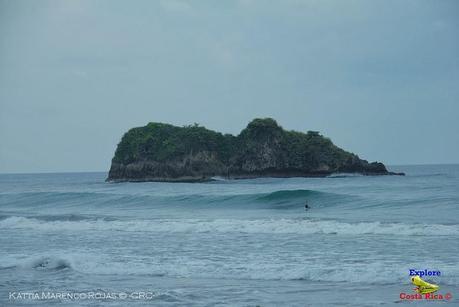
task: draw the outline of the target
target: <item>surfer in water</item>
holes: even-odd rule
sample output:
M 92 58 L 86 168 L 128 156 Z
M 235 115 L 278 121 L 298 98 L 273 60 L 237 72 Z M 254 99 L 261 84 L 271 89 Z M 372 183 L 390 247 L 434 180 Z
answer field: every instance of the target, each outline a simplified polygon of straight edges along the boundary
M 307 201 L 306 201 L 304 206 L 305 210 L 306 211 L 310 208 Z

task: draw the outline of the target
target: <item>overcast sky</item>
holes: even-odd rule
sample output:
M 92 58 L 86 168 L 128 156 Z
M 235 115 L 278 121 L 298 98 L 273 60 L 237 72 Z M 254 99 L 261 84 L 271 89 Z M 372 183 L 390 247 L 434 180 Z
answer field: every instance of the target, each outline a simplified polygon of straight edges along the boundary
M 42 1 L 0 0 L 0 172 L 106 171 L 122 134 L 130 128 L 156 121 L 182 125 L 196 122 L 215 130 L 237 134 L 254 117 L 274 117 L 284 128 L 302 131 L 317 130 L 329 137 L 338 145 L 366 159 L 391 164 L 459 163 L 459 1 L 203 1 Z

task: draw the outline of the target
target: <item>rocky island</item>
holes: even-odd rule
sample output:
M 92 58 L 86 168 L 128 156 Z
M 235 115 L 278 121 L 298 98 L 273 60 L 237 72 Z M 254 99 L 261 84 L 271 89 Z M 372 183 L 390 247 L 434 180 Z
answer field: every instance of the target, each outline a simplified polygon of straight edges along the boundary
M 143 127 L 134 128 L 125 133 L 117 147 L 108 176 L 107 181 L 158 181 L 179 182 L 206 181 L 216 177 L 235 179 L 263 177 L 321 177 L 337 173 L 356 173 L 366 175 L 404 175 L 388 171 L 383 163 L 377 162 L 370 163 L 334 145 L 331 140 L 314 131 L 305 133 L 284 130 L 274 119 L 265 118 L 252 120 L 239 135 L 224 134 L 210 130 L 196 124 L 182 127 L 161 123 L 150 123 Z

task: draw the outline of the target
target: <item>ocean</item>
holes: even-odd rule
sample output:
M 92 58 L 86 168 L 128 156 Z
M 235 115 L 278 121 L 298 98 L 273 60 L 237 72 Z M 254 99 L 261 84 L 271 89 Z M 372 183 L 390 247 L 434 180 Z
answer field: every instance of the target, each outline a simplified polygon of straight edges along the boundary
M 444 301 L 452 305 L 459 305 L 459 165 L 425 165 L 421 166 L 392 166 L 390 171 L 405 172 L 407 176 L 361 176 L 341 174 L 325 178 L 303 178 L 235 180 L 219 179 L 206 183 L 106 183 L 107 173 L 5 174 L 0 174 L 0 306 L 147 306 L 325 306 L 387 306 L 421 302 L 401 299 L 401 293 L 414 294 L 409 269 L 439 271 L 441 275 L 424 278 L 440 286 L 439 294 L 452 294 Z

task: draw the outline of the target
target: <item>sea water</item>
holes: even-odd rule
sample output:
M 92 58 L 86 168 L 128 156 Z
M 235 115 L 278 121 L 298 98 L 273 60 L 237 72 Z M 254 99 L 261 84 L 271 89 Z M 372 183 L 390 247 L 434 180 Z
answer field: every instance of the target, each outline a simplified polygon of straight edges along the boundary
M 358 176 L 342 174 L 324 178 L 308 178 L 233 180 L 218 179 L 207 183 L 105 183 L 106 173 L 0 174 L 0 305 L 130 306 L 135 305 L 194 306 L 272 306 L 326 306 L 334 304 L 354 306 L 396 305 L 403 302 L 400 293 L 414 293 L 409 274 L 410 270 L 440 271 L 441 275 L 426 279 L 439 285 L 439 294 L 451 293 L 450 304 L 459 304 L 459 165 L 454 165 L 390 167 L 392 171 L 405 171 L 407 176 Z

